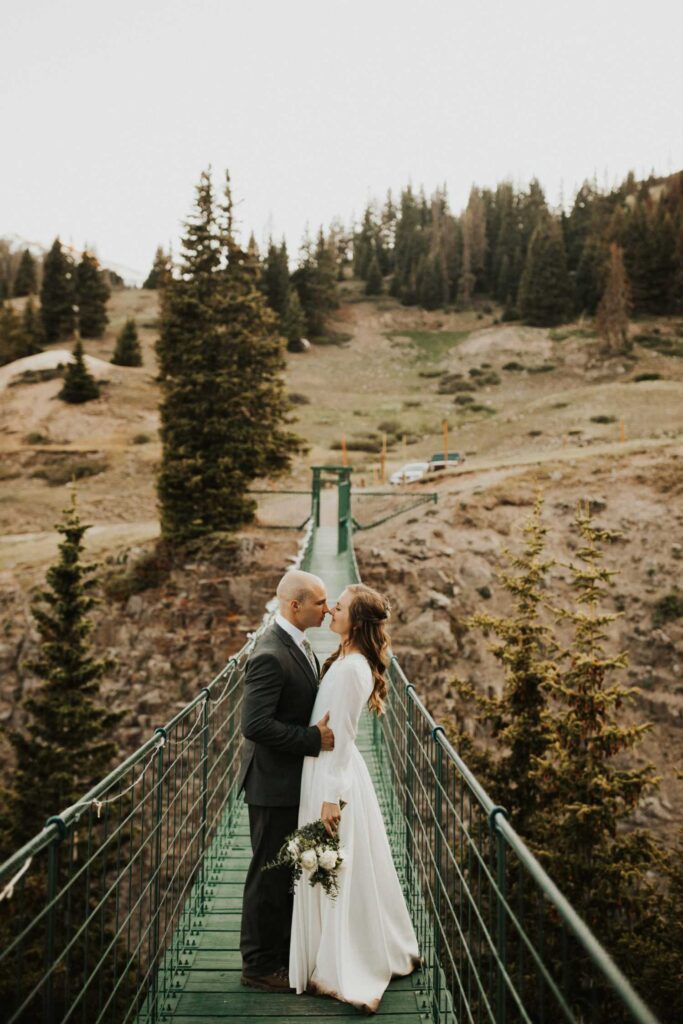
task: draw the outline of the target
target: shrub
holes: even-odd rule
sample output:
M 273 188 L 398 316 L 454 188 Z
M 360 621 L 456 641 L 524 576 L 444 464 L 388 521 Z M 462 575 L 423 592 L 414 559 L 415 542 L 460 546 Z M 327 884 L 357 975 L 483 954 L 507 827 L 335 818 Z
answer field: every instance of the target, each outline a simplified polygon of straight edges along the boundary
M 591 422 L 599 424 L 610 424 L 616 422 L 616 417 L 610 415 L 602 414 L 590 417 Z
M 517 361 L 512 360 L 508 362 L 502 366 L 502 369 L 507 371 L 516 372 L 525 371 L 525 366 Z
M 670 592 L 662 597 L 654 604 L 652 617 L 653 625 L 660 626 L 683 616 L 683 597 L 680 593 L 674 592 Z
M 42 444 L 49 443 L 49 438 L 45 435 L 39 432 L 29 432 L 25 438 L 25 443 L 33 445 L 36 444 Z
M 556 369 L 556 365 L 551 363 L 547 363 L 537 366 L 528 367 L 528 372 L 532 374 L 537 374 L 554 371 Z
M 474 392 L 476 389 L 474 384 L 460 379 L 454 375 L 449 375 L 440 381 L 438 389 L 439 393 L 446 394 L 450 394 L 458 392 Z
M 138 445 L 148 443 L 151 439 L 150 435 L 143 433 L 136 433 L 132 439 L 132 443 Z
M 103 588 L 106 597 L 112 600 L 124 602 L 131 596 L 151 588 L 160 586 L 168 574 L 170 568 L 168 557 L 158 548 L 139 557 L 124 570 L 114 572 L 104 579 Z
M 468 405 L 474 403 L 474 399 L 472 395 L 464 394 L 459 395 L 455 395 L 454 402 L 459 405 Z
M 91 459 L 67 456 L 39 467 L 30 474 L 32 478 L 43 479 L 51 486 L 61 486 L 72 481 L 96 475 L 104 471 L 108 464 L 106 460 L 102 459 L 95 460 Z
M 310 399 L 307 395 L 295 392 L 288 395 L 288 399 L 291 405 L 303 405 L 310 404 Z
M 632 382 L 650 381 L 663 379 L 660 373 L 654 372 L 644 372 L 636 375 L 632 378 Z

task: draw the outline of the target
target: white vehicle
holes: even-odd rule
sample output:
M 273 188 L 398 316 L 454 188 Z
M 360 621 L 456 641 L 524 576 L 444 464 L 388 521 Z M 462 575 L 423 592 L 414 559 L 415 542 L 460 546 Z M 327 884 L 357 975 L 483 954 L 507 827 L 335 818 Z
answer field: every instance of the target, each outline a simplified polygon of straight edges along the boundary
M 402 468 L 391 475 L 389 481 L 390 485 L 398 485 L 415 481 L 421 478 L 426 474 L 428 467 L 428 462 L 415 462 L 406 464 Z

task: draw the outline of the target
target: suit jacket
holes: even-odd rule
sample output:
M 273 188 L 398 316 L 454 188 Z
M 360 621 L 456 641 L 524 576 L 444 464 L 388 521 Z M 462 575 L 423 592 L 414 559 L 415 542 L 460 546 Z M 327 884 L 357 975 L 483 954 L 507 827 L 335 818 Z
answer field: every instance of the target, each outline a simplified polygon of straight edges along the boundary
M 316 677 L 306 656 L 289 634 L 275 623 L 259 639 L 246 667 L 241 727 L 244 740 L 238 792 L 244 787 L 246 803 L 264 806 L 298 806 L 300 799 L 300 787 L 304 756 L 318 756 L 321 748 L 321 731 L 309 722 L 316 696 L 319 679 L 319 669 Z

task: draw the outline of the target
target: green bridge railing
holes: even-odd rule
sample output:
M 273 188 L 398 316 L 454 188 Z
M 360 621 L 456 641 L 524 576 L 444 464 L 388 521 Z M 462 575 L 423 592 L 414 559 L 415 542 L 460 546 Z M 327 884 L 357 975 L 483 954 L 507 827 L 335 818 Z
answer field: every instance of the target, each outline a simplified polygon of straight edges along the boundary
M 209 685 L 78 803 L 49 818 L 43 830 L 0 867 L 0 1003 L 5 1024 L 60 1024 L 165 1020 L 175 971 L 198 940 L 193 923 L 204 911 L 204 883 L 233 829 L 242 799 L 235 793 L 241 743 L 239 727 L 244 664 L 265 622 Z M 373 751 L 382 769 L 380 786 L 393 850 L 426 964 L 421 975 L 432 1019 L 439 1024 L 473 1022 L 554 1024 L 564 1020 L 580 1024 L 658 1023 L 598 942 L 581 921 L 450 744 L 393 657 L 390 668 L 390 696 L 386 717 L 373 721 Z M 339 489 L 338 548 L 350 582 L 360 578 L 355 558 L 349 484 Z M 312 512 L 302 547 L 302 567 L 310 567 L 320 513 L 320 486 L 313 488 Z M 339 474 L 341 485 L 350 480 L 346 469 Z

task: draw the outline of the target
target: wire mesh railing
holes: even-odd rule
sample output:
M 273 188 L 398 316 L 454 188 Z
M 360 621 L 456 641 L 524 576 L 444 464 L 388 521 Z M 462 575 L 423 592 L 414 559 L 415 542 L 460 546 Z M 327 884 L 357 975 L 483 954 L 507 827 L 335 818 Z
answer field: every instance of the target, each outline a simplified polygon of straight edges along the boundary
M 163 987 L 168 974 L 158 970 L 162 957 L 181 957 L 193 916 L 200 912 L 203 895 L 202 879 L 208 868 L 212 841 L 219 827 L 225 828 L 237 808 L 236 778 L 240 744 L 239 725 L 243 666 L 255 637 L 195 699 L 78 803 L 49 819 L 44 830 L 0 868 L 0 886 L 14 883 L 2 906 L 3 947 L 0 956 L 3 1020 L 7 1022 L 115 1022 L 119 1024 L 135 1019 L 144 1003 L 146 1018 L 154 1021 L 165 996 Z
M 390 667 L 390 697 L 385 721 L 375 723 L 374 737 L 394 851 L 406 883 L 406 893 L 426 966 L 425 979 L 435 1024 L 452 1021 L 488 1024 L 608 1024 L 657 1024 L 652 1014 L 507 821 L 503 807 L 496 806 L 466 766 L 426 708 L 394 657 Z

